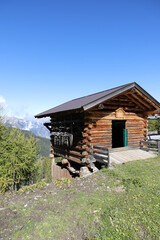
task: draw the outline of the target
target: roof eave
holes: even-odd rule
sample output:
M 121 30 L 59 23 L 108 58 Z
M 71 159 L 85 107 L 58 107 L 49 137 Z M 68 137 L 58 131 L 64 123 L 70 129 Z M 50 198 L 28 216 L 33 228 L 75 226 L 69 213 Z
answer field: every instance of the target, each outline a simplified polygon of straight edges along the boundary
M 40 115 L 36 115 L 33 117 L 38 118 L 50 117 L 50 115 L 42 115 L 38 116 Z
M 50 117 L 53 116 L 53 115 L 59 113 L 57 114 L 62 113 L 76 111 L 81 111 L 79 112 L 84 111 L 83 107 L 81 107 L 79 108 L 71 109 L 63 111 L 60 111 L 52 113 L 44 114 L 46 113 L 42 114 L 44 113 L 33 116 L 36 118 Z

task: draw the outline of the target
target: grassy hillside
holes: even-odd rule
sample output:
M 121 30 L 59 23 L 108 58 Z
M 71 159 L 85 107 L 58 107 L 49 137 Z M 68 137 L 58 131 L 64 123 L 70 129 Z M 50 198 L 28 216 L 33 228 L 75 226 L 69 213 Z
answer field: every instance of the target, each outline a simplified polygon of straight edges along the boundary
M 26 137 L 34 136 L 38 141 L 39 143 L 40 151 L 40 155 L 43 157 L 48 157 L 50 153 L 50 141 L 49 139 L 38 136 L 37 136 L 34 134 L 30 132 L 25 130 L 21 130 L 24 134 Z
M 154 159 L 140 160 L 126 163 L 125 165 L 117 165 L 113 170 L 109 169 L 103 169 L 89 177 L 82 179 L 78 178 L 70 182 L 69 180 L 58 180 L 51 184 L 46 186 L 41 189 L 34 190 L 35 192 L 26 193 L 4 196 L 0 196 L 1 207 L 0 224 L 1 235 L 2 239 L 11 239 L 15 240 L 22 239 L 44 239 L 65 240 L 69 239 L 84 240 L 128 240 L 153 239 L 158 240 L 160 236 L 160 201 L 160 156 Z
M 38 139 L 40 146 L 40 152 L 41 156 L 48 157 L 49 157 L 50 151 L 50 140 L 49 139 L 38 136 L 35 137 Z

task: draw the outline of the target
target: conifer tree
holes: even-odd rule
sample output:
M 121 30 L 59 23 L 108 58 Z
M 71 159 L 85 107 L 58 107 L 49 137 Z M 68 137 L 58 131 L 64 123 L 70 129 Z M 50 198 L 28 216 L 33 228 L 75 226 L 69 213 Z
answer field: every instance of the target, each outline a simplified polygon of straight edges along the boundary
M 157 119 L 155 125 L 156 130 L 159 132 L 160 132 L 160 119 Z
M 26 138 L 23 133 L 19 130 L 14 128 L 5 126 L 2 122 L 1 120 L 0 122 L 0 187 L 1 191 L 4 191 L 11 188 L 12 190 L 16 190 L 22 185 L 33 183 L 37 168 L 37 153 L 38 155 L 37 141 L 33 138 L 35 137 Z

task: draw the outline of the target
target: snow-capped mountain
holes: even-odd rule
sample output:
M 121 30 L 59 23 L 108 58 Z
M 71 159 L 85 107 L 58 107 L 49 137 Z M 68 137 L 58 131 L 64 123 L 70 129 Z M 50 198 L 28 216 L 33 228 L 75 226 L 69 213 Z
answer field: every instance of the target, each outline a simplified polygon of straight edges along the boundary
M 29 131 L 33 133 L 38 136 L 40 136 L 46 138 L 50 138 L 50 133 L 48 129 L 43 125 L 45 122 L 49 122 L 49 120 L 47 119 L 22 119 L 15 117 L 8 117 L 8 115 L 5 119 L 7 125 L 12 125 L 12 126 L 20 129 Z

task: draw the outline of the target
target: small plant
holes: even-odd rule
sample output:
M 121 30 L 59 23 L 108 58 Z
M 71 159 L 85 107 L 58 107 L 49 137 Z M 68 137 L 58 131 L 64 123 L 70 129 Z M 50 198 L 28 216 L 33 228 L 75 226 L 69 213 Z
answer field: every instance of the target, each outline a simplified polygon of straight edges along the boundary
M 41 188 L 47 185 L 46 184 L 44 181 L 40 181 L 42 182 L 38 182 L 36 185 L 36 188 L 40 189 Z
M 27 186 L 23 186 L 23 187 L 19 189 L 18 194 L 21 194 L 25 192 L 35 192 L 36 189 L 40 189 L 45 186 L 46 186 L 46 183 L 44 181 L 40 181 L 42 182 L 39 182 L 35 184 Z
M 126 188 L 127 187 L 130 185 L 134 185 L 136 187 L 142 187 L 142 183 L 140 178 L 128 178 L 126 179 L 122 179 L 123 184 Z
M 61 188 L 65 185 L 70 185 L 71 184 L 71 180 L 67 178 L 61 178 L 63 179 L 58 179 L 53 182 L 55 184 Z

